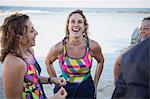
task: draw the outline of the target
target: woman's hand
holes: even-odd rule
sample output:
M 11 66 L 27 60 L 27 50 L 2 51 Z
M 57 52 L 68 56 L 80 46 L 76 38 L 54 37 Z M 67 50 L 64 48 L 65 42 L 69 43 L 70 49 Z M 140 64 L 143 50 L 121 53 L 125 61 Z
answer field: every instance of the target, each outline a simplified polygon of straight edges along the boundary
M 66 99 L 67 93 L 66 91 L 62 86 L 59 91 L 51 97 L 48 99 Z
M 64 86 L 68 83 L 66 81 L 63 77 L 57 78 L 55 77 L 54 79 L 52 76 L 51 80 L 52 79 L 54 84 L 58 84 L 60 86 Z

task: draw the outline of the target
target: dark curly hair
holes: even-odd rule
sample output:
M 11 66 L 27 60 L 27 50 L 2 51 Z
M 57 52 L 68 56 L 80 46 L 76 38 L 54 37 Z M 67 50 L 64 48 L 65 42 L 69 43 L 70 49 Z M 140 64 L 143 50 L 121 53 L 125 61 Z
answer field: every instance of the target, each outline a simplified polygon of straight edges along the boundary
M 143 21 L 146 20 L 150 20 L 150 17 L 145 17 L 143 20 Z
M 3 62 L 5 58 L 8 53 L 11 53 L 17 56 L 21 57 L 21 52 L 19 48 L 19 40 L 20 40 L 19 36 L 23 36 L 27 30 L 26 22 L 29 18 L 30 17 L 24 14 L 21 14 L 17 13 L 12 15 L 11 15 L 4 20 L 4 22 L 0 28 L 1 38 L 1 42 L 0 57 L 0 61 Z
M 88 41 L 88 35 L 87 34 L 88 30 L 88 26 L 89 26 L 86 18 L 84 14 L 83 15 L 83 11 L 78 9 L 79 10 L 76 10 L 70 13 L 67 18 L 66 29 L 66 35 L 63 40 L 63 45 L 67 44 L 66 43 L 66 40 L 69 39 L 69 33 L 68 26 L 70 18 L 72 15 L 77 13 L 81 15 L 82 16 L 84 21 L 85 29 L 83 32 L 83 37 L 85 37 Z

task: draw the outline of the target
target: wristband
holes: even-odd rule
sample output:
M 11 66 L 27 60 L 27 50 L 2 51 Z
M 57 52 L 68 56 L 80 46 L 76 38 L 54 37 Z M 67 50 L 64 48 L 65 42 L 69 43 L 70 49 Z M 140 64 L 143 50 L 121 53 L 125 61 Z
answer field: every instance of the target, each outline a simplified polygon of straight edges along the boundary
M 48 83 L 51 84 L 52 84 L 52 81 L 50 76 L 48 79 Z

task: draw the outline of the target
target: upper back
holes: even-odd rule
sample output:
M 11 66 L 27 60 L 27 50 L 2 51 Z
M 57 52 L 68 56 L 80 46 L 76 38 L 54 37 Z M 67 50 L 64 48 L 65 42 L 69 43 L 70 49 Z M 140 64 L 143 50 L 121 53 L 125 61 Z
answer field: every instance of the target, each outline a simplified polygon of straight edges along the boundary
M 4 60 L 4 62 L 2 64 L 5 71 L 6 68 L 7 72 L 9 70 L 14 70 L 14 71 L 19 69 L 23 69 L 24 68 L 25 70 L 25 65 L 26 65 L 21 58 L 18 57 L 11 54 L 8 54 Z M 24 70 L 24 72 L 25 72 L 25 71 Z

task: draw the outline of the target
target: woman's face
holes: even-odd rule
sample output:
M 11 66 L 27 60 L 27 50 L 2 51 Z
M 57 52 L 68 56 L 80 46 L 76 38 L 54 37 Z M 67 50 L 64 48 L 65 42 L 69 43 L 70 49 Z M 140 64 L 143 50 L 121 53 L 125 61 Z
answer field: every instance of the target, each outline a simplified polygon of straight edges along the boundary
M 82 16 L 78 13 L 74 14 L 73 13 L 70 17 L 68 27 L 69 33 L 69 37 L 73 37 L 77 38 L 83 36 L 83 32 L 85 29 L 84 20 Z
M 27 38 L 25 42 L 27 43 L 25 44 L 29 44 L 26 46 L 30 47 L 35 46 L 35 39 L 37 34 L 38 34 L 36 30 L 35 30 L 31 21 L 29 20 L 27 20 L 26 23 L 27 29 L 26 38 Z
M 142 22 L 141 29 L 141 36 L 144 37 L 150 36 L 150 20 L 145 20 Z

